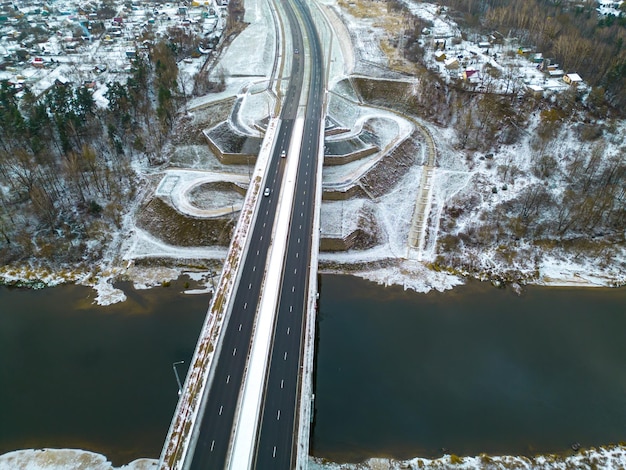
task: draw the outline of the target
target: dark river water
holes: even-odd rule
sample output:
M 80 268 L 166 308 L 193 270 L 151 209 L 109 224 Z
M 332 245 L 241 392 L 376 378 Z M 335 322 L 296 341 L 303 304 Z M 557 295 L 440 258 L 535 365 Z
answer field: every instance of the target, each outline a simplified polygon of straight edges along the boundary
M 567 451 L 574 441 L 586 446 L 626 441 L 626 289 L 528 288 L 521 297 L 508 290 L 475 283 L 444 293 L 418 294 L 398 288 L 384 288 L 351 276 L 326 276 L 322 279 L 316 382 L 315 421 L 311 454 L 337 461 L 360 461 L 367 457 L 387 455 L 399 458 L 441 456 L 443 448 L 458 455 L 499 454 L 529 454 Z
M 440 455 L 443 447 L 456 454 L 559 452 L 576 442 L 589 446 L 626 440 L 626 290 L 530 288 L 521 296 L 477 282 L 448 292 L 423 295 L 396 288 L 385 288 L 349 276 L 322 276 L 316 380 L 315 423 L 312 438 L 312 454 L 340 461 L 358 461 L 377 454 L 401 458 Z M 102 453 L 118 466 L 140 457 L 158 458 L 177 402 L 177 387 L 172 364 L 183 359 L 186 363 L 178 369 L 183 378 L 203 321 L 209 297 L 182 295 L 183 282 L 175 282 L 169 287 L 136 292 L 124 285 L 128 301 L 104 308 L 93 305 L 94 291 L 84 287 L 66 286 L 36 291 L 0 288 L 0 454 L 22 448 L 58 447 L 86 449 Z
M 23 448 L 57 447 L 87 449 L 105 454 L 117 466 L 140 457 L 158 458 L 177 402 L 177 384 L 173 369 L 173 362 L 183 360 L 185 364 L 177 367 L 183 381 L 208 306 L 209 296 L 181 295 L 183 282 L 173 282 L 170 287 L 139 291 L 125 288 L 129 300 L 107 307 L 98 307 L 92 304 L 95 295 L 92 289 L 79 286 L 64 286 L 34 291 L 0 288 L 0 453 Z

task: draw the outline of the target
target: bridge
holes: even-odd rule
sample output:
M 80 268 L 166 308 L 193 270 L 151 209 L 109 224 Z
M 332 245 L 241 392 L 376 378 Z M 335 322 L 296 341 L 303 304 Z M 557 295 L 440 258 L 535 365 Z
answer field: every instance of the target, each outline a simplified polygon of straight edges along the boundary
M 279 118 L 271 120 L 218 286 L 212 300 L 159 462 L 161 469 L 288 469 L 306 467 L 310 419 L 314 318 L 317 293 L 317 252 L 319 244 L 319 209 L 321 202 L 321 179 L 324 108 L 324 71 L 321 44 L 308 7 L 302 0 L 283 0 L 277 5 L 291 34 L 291 43 L 283 41 L 283 55 L 290 64 L 290 78 L 284 94 Z

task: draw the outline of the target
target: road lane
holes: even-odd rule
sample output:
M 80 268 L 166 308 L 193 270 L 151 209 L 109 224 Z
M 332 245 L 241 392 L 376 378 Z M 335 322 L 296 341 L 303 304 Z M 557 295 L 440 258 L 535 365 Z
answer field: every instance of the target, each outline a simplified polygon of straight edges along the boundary
M 268 197 L 260 196 L 258 213 L 230 316 L 223 328 L 221 347 L 216 353 L 213 380 L 208 384 L 201 409 L 200 423 L 193 442 L 190 469 L 219 469 L 225 467 L 233 432 L 235 416 L 245 370 L 267 257 L 285 165 L 279 155 L 283 149 L 288 151 L 293 125 L 298 109 L 303 80 L 304 62 L 302 54 L 294 54 L 291 71 L 291 78 L 283 105 L 280 128 L 276 138 L 277 143 L 268 169 L 267 186 L 271 188 L 271 193 Z M 294 47 L 302 50 L 302 35 L 292 11 L 288 16 L 290 20 Z
M 308 10 L 302 3 L 296 2 L 305 25 L 310 47 L 311 77 L 296 187 L 296 193 L 291 218 L 291 228 L 283 272 L 281 294 L 274 333 L 273 346 L 266 386 L 264 403 L 257 441 L 254 467 L 258 469 L 290 469 L 295 467 L 297 456 L 296 448 L 298 423 L 296 418 L 299 410 L 300 377 L 308 288 L 314 207 L 315 183 L 322 115 L 321 98 L 323 91 L 323 63 L 320 44 Z

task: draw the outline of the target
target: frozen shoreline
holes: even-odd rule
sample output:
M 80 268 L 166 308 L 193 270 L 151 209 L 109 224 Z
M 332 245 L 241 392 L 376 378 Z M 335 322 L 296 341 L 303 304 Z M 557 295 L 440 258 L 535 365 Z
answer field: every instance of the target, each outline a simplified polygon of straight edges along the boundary
M 462 470 L 489 469 L 512 469 L 545 470 L 574 468 L 582 470 L 623 468 L 626 464 L 626 445 L 606 446 L 606 447 L 583 449 L 572 455 L 566 456 L 559 456 L 551 454 L 539 455 L 531 458 L 518 456 L 489 456 L 485 454 L 469 457 L 458 457 L 454 455 L 446 455 L 437 459 L 429 459 L 417 457 L 407 460 L 397 460 L 385 458 L 373 458 L 360 463 L 336 463 L 313 457 L 309 457 L 308 466 L 309 470 L 397 470 L 409 468 L 414 469 L 457 469 Z M 158 459 L 138 459 L 119 467 L 114 466 L 103 455 L 88 451 L 76 449 L 29 449 L 9 452 L 0 456 L 0 470 L 70 470 L 148 470 L 157 469 Z
M 77 284 L 91 287 L 98 293 L 95 302 L 103 306 L 125 301 L 126 297 L 122 291 L 113 286 L 113 282 L 124 280 L 132 283 L 135 289 L 148 289 L 161 286 L 163 282 L 173 281 L 182 276 L 188 276 L 199 284 L 197 288 L 205 292 L 211 289 L 211 273 L 172 266 L 138 267 L 130 263 L 125 267 L 103 273 L 94 278 L 92 273 L 66 270 L 55 273 L 46 269 L 38 270 L 30 266 L 24 266 L 22 270 L 14 269 L 0 273 L 0 284 L 35 289 L 53 287 L 64 284 Z M 442 292 L 463 284 L 477 277 L 455 275 L 430 269 L 426 264 L 412 260 L 384 256 L 384 247 L 376 247 L 364 252 L 320 253 L 320 262 L 325 266 L 320 269 L 320 274 L 332 274 L 356 276 L 386 286 L 399 286 L 421 293 L 427 293 L 434 290 Z M 518 284 L 531 286 L 595 288 L 620 287 L 626 285 L 626 279 L 607 275 L 599 269 L 595 272 L 591 271 L 589 265 L 574 266 L 569 263 L 558 264 L 554 259 L 540 267 L 540 276 L 536 281 L 528 282 L 520 280 Z M 213 254 L 218 262 L 222 261 L 222 250 L 216 250 Z M 160 256 L 176 258 L 180 253 L 172 253 L 162 252 Z

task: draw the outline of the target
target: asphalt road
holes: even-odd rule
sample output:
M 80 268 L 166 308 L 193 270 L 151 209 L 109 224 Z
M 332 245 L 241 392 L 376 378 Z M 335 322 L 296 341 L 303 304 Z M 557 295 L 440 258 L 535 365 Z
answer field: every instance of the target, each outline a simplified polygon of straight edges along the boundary
M 271 189 L 269 197 L 259 196 L 257 215 L 236 293 L 231 314 L 222 332 L 221 346 L 214 359 L 216 364 L 212 380 L 206 389 L 199 420 L 199 426 L 194 435 L 190 469 L 221 469 L 225 467 L 233 431 L 233 424 L 251 341 L 252 330 L 258 305 L 276 211 L 286 160 L 280 157 L 281 150 L 288 150 L 302 88 L 304 61 L 301 52 L 294 55 L 291 77 L 283 103 L 280 127 L 277 134 L 275 147 L 268 169 L 268 174 L 265 186 Z M 303 41 L 300 29 L 291 12 L 288 16 L 292 25 L 293 47 L 302 52 Z
M 296 192 L 291 219 L 289 237 L 281 285 L 279 307 L 274 330 L 272 353 L 265 391 L 262 415 L 255 455 L 254 467 L 258 469 L 290 469 L 295 467 L 297 455 L 297 438 L 302 356 L 304 341 L 313 221 L 315 206 L 315 187 L 323 97 L 323 58 L 319 41 L 308 8 L 297 0 L 295 4 L 304 22 L 310 45 L 311 79 L 308 97 L 303 138 L 296 184 Z

